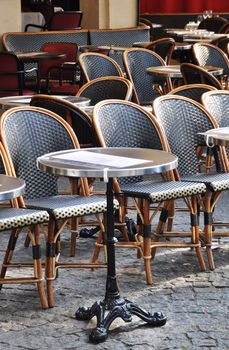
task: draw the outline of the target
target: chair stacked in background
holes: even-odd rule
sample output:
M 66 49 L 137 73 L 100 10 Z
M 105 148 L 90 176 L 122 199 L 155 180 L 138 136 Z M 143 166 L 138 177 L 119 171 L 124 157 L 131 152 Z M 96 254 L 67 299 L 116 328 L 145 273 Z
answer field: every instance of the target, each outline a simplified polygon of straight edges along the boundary
M 133 199 L 137 209 L 137 218 L 138 230 L 137 241 L 133 242 L 133 246 L 140 248 L 144 260 L 146 275 L 146 280 L 149 285 L 153 282 L 150 263 L 152 249 L 153 256 L 157 247 L 193 247 L 196 251 L 197 256 L 201 269 L 205 271 L 205 265 L 202 256 L 198 237 L 199 233 L 197 217 L 197 195 L 204 193 L 206 189 L 204 184 L 198 184 L 173 181 L 168 181 L 174 179 L 173 173 L 169 172 L 163 178 L 153 177 L 147 180 L 141 177 L 121 178 L 114 182 L 114 187 L 117 193 L 124 195 L 123 202 L 124 210 L 125 204 L 129 197 Z M 131 102 L 116 100 L 109 100 L 100 102 L 96 105 L 93 115 L 93 122 L 101 147 L 122 147 L 159 149 L 167 151 L 167 146 L 164 140 L 159 125 L 153 116 L 140 106 Z M 181 233 L 164 232 L 164 227 L 168 217 L 170 207 L 176 198 L 184 198 L 193 218 L 191 224 L 191 232 Z M 152 239 L 151 224 L 155 214 L 159 211 L 162 206 L 162 210 L 158 226 L 153 241 Z M 174 237 L 178 237 L 177 242 L 167 241 L 159 241 L 160 237 Z M 150 204 L 157 204 L 156 212 L 151 213 Z M 191 237 L 191 240 L 185 242 L 185 237 Z

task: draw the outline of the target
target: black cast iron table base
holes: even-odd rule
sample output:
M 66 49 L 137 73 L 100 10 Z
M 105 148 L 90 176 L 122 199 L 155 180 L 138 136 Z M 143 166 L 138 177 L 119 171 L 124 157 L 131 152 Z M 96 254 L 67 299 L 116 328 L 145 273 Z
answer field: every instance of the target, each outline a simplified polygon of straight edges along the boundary
M 76 311 L 75 315 L 76 319 L 81 320 L 89 320 L 95 316 L 96 316 L 97 320 L 97 327 L 93 329 L 89 337 L 90 341 L 94 343 L 98 343 L 102 342 L 106 340 L 108 336 L 108 330 L 111 324 L 116 318 L 120 317 L 123 321 L 128 322 L 132 322 L 132 315 L 136 315 L 151 326 L 154 327 L 159 327 L 165 325 L 166 321 L 166 317 L 160 312 L 156 312 L 153 314 L 144 310 L 135 303 L 126 299 L 120 298 L 113 300 L 106 300 L 99 302 L 94 303 L 91 308 L 87 308 L 81 307 Z M 105 315 L 105 310 L 111 309 L 106 316 Z
M 105 341 L 108 336 L 108 330 L 111 324 L 116 318 L 120 317 L 126 322 L 132 322 L 132 314 L 137 316 L 153 327 L 158 327 L 163 326 L 166 322 L 166 318 L 163 313 L 157 312 L 153 314 L 144 310 L 136 304 L 126 299 L 120 297 L 116 278 L 115 259 L 115 250 L 114 246 L 116 241 L 114 237 L 114 213 L 113 202 L 114 196 L 112 183 L 112 179 L 110 177 L 107 184 L 107 272 L 106 291 L 104 301 L 96 302 L 90 308 L 80 307 L 75 314 L 76 319 L 81 320 L 89 320 L 95 316 L 97 319 L 97 326 L 91 333 L 89 337 L 90 341 L 94 343 Z M 104 314 L 108 309 L 109 311 L 107 315 Z

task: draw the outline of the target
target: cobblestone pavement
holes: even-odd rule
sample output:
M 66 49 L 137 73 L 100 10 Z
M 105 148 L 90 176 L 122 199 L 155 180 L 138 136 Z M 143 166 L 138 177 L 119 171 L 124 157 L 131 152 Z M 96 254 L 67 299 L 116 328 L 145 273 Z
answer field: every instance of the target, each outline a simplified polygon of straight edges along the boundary
M 167 315 L 167 324 L 160 328 L 151 328 L 134 315 L 132 323 L 125 323 L 119 318 L 113 322 L 107 341 L 96 345 L 89 343 L 88 337 L 91 329 L 95 326 L 95 318 L 89 322 L 74 320 L 74 313 L 79 306 L 90 306 L 96 301 L 102 300 L 104 296 L 106 276 L 106 269 L 98 269 L 94 271 L 87 269 L 76 269 L 60 270 L 59 277 L 55 281 L 55 292 L 56 306 L 48 310 L 41 310 L 35 285 L 4 285 L 0 294 L 0 349 L 12 350 L 17 349 L 68 350 L 72 349 L 121 350 L 125 349 L 132 350 L 170 350 L 175 349 L 184 350 L 229 349 L 229 244 L 221 239 L 221 244 L 213 251 L 217 268 L 213 271 L 200 272 L 195 253 L 188 249 L 159 249 L 152 265 L 154 280 L 154 285 L 146 285 L 142 259 L 136 259 L 136 252 L 132 249 L 116 249 L 117 273 L 121 295 L 136 302 L 148 311 L 161 311 Z M 81 259 L 90 258 L 96 238 L 78 240 L 77 257 Z M 227 218 L 229 197 L 227 193 L 221 201 L 221 206 L 215 214 L 216 219 Z M 69 257 L 69 236 L 65 233 L 62 238 L 62 256 Z M 30 253 L 30 248 L 23 248 L 24 236 L 18 247 L 18 256 L 24 256 Z M 8 233 L 4 233 L 1 239 L 0 254 L 2 258 Z M 179 228 L 182 228 L 187 221 L 184 213 L 179 216 Z

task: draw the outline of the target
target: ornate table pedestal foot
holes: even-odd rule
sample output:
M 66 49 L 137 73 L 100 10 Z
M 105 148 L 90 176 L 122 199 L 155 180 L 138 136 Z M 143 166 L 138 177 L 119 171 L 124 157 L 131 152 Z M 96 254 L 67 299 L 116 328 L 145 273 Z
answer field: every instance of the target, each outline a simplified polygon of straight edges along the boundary
M 136 304 L 128 300 L 119 297 L 118 299 L 109 300 L 107 301 L 105 300 L 101 302 L 95 302 L 91 308 L 87 308 L 81 307 L 76 311 L 75 315 L 76 319 L 81 320 L 89 320 L 95 316 L 96 316 L 97 320 L 97 327 L 93 329 L 89 337 L 90 341 L 94 343 L 102 342 L 106 340 L 108 336 L 108 331 L 111 324 L 115 319 L 119 317 L 123 319 L 123 321 L 128 322 L 132 322 L 132 315 L 136 315 L 144 321 L 153 327 L 159 327 L 165 325 L 166 321 L 166 317 L 160 312 L 156 312 L 153 314 L 144 310 Z M 106 316 L 105 315 L 105 310 L 110 310 Z

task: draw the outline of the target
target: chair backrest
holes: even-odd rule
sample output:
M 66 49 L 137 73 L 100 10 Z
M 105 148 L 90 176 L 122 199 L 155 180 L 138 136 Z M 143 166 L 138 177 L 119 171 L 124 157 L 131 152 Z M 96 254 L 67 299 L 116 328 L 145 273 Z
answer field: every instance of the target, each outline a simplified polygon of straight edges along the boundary
M 219 31 L 219 33 L 224 34 L 228 34 L 229 30 L 229 21 L 228 21 L 224 24 L 223 24 Z
M 133 91 L 134 101 L 140 104 L 151 104 L 154 99 L 159 95 L 154 89 L 154 85 L 162 81 L 151 75 L 146 72 L 146 68 L 157 66 L 164 66 L 165 62 L 159 55 L 154 52 L 150 50 L 138 48 L 129 49 L 123 52 L 123 60 L 126 73 L 127 77 L 133 84 L 134 89 Z
M 116 100 L 105 100 L 107 101 L 102 101 L 95 106 L 93 114 L 93 123 L 99 142 L 102 147 L 122 147 L 162 149 L 164 148 L 163 140 L 158 123 L 156 122 L 152 123 L 153 116 L 142 107 L 132 102 Z M 140 177 L 123 178 L 120 181 L 124 183 L 143 179 Z
M 96 141 L 94 132 L 92 128 L 92 124 L 91 119 L 83 110 L 67 100 L 52 96 L 40 94 L 35 95 L 31 98 L 30 105 L 32 106 L 41 107 L 51 111 L 57 114 L 67 121 L 68 123 L 73 129 L 81 147 L 92 147 L 97 145 L 97 141 Z
M 184 81 L 185 84 L 205 84 L 210 85 L 218 89 L 222 89 L 222 86 L 218 80 L 210 73 L 203 68 L 197 65 L 190 63 L 182 63 L 181 66 L 181 71 Z
M 229 73 L 229 61 L 227 56 L 220 48 L 208 43 L 195 43 L 192 48 L 193 56 L 195 63 L 201 66 L 207 66 L 205 65 L 219 67 L 223 68 L 223 74 L 228 75 Z
M 197 134 L 208 130 L 217 127 L 217 125 L 215 121 L 202 105 L 197 102 L 182 96 L 168 95 L 166 96 L 162 96 L 156 99 L 153 104 L 155 115 L 162 126 L 172 153 L 178 156 L 179 161 L 178 164 L 178 168 L 180 175 L 194 174 L 198 173 L 199 167 L 199 161 L 197 155 L 197 149 L 200 144 L 204 144 L 203 136 Z
M 20 63 L 20 62 L 15 54 L 10 52 L 0 52 L 0 95 L 1 97 L 13 95 L 22 95 L 23 93 L 23 89 L 24 73 L 23 68 Z
M 54 12 L 50 20 L 47 24 L 47 29 L 50 30 L 61 30 L 80 29 L 81 27 L 81 23 L 83 15 L 84 14 L 80 11 L 63 11 L 59 12 Z
M 219 91 L 213 91 L 204 93 L 202 97 L 202 102 L 205 107 L 212 116 L 213 116 L 220 127 L 228 127 L 229 125 L 229 91 L 223 90 Z
M 222 36 L 224 37 L 221 37 L 211 42 L 211 44 L 216 45 L 218 47 L 224 52 L 228 55 L 227 48 L 227 46 L 229 42 L 229 38 L 226 36 Z
M 162 57 L 166 64 L 170 64 L 171 59 L 173 51 L 174 51 L 175 44 L 175 40 L 172 38 L 162 38 L 152 42 L 144 48 L 151 50 L 155 52 Z
M 66 57 L 62 59 L 52 60 L 41 60 L 39 64 L 40 79 L 41 78 L 45 78 L 49 75 L 48 74 L 50 68 L 56 66 L 60 66 L 65 62 L 76 62 L 78 49 L 78 45 L 74 43 L 62 42 L 54 42 L 50 43 L 50 42 L 42 45 L 41 50 L 46 52 L 53 53 L 62 53 L 66 55 Z M 62 74 L 62 79 L 72 79 L 73 77 L 72 78 L 73 73 L 69 70 L 63 70 Z M 57 70 L 52 69 L 52 73 L 51 77 L 54 78 L 59 79 L 59 71 Z
M 79 55 L 79 60 L 78 60 L 81 71 L 85 82 L 101 77 L 108 76 L 118 76 L 123 77 L 123 73 L 121 69 L 117 63 L 111 58 L 106 55 L 101 54 L 97 53 L 90 52 L 86 53 L 83 53 Z
M 101 77 L 88 82 L 81 87 L 76 96 L 81 96 L 90 98 L 92 106 L 99 102 L 103 100 L 109 99 L 113 99 L 130 100 L 132 96 L 132 92 L 133 88 L 132 83 L 128 80 L 124 78 L 120 77 Z
M 224 24 L 228 22 L 226 18 L 222 17 L 213 17 L 211 18 L 207 18 L 201 21 L 199 25 L 198 24 L 198 29 L 205 29 L 209 31 L 215 31 L 213 32 L 218 33 Z
M 26 189 L 25 198 L 31 198 L 45 197 L 57 194 L 57 182 L 55 176 L 38 170 L 37 165 L 37 158 L 47 153 L 68 149 L 78 148 L 79 144 L 73 131 L 65 121 L 61 117 L 50 111 L 36 107 L 17 107 L 6 111 L 1 118 L 1 139 L 9 159 L 12 175 L 22 178 L 26 183 Z
M 192 99 L 200 103 L 202 103 L 201 96 L 202 98 L 203 93 L 207 92 L 208 91 L 216 90 L 216 88 L 212 86 L 204 84 L 186 84 L 188 85 L 183 85 L 176 88 L 172 90 L 167 94 L 170 95 L 177 95 L 187 97 Z

